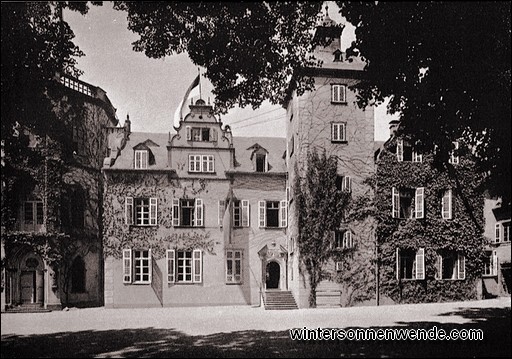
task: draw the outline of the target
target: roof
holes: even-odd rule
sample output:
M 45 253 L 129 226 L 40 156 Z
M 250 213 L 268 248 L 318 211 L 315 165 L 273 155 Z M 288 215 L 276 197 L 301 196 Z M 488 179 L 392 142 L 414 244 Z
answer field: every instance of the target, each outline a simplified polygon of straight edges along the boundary
M 167 143 L 168 145 L 169 134 L 163 133 L 135 132 L 131 132 L 124 147 L 115 162 L 110 168 L 113 169 L 133 169 L 134 165 L 134 155 L 133 148 L 140 144 L 145 143 L 150 150 L 154 157 L 154 164 L 149 164 L 148 169 L 162 170 L 163 169 L 171 169 L 168 165 Z
M 235 172 L 254 172 L 253 161 L 252 163 L 251 156 L 256 149 L 251 147 L 256 144 L 257 144 L 267 151 L 267 159 L 269 166 L 269 173 L 283 172 L 287 172 L 285 160 L 283 158 L 283 153 L 286 149 L 286 139 L 279 137 L 233 137 L 233 145 L 235 149 L 235 158 L 239 165 L 232 170 Z
M 275 137 L 233 137 L 233 145 L 238 166 L 231 170 L 234 172 L 254 172 L 253 160 L 251 158 L 253 154 L 258 148 L 262 148 L 267 151 L 267 157 L 270 173 L 280 173 L 286 171 L 286 164 L 282 157 L 286 147 L 286 139 Z M 133 132 L 129 134 L 125 147 L 120 151 L 120 155 L 109 169 L 133 169 L 134 165 L 134 153 L 133 149 L 139 145 L 144 144 L 149 148 L 154 157 L 154 164 L 149 163 L 148 169 L 153 170 L 171 170 L 172 168 L 168 166 L 168 152 L 167 147 L 170 134 L 164 133 Z M 261 147 L 257 148 L 253 147 L 256 143 Z

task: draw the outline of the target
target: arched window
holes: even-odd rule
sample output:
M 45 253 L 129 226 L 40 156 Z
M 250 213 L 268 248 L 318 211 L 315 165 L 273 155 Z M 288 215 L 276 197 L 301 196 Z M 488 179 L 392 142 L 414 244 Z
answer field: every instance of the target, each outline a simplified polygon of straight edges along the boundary
M 85 279 L 86 275 L 85 264 L 84 260 L 78 255 L 74 260 L 72 264 L 71 271 L 71 293 L 81 293 L 85 292 Z

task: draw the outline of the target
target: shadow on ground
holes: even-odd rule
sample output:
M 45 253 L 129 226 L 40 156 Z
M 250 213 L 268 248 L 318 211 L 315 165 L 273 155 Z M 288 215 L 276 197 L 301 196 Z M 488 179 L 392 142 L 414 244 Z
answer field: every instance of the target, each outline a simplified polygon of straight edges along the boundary
M 1 336 L 1 358 L 43 357 L 220 357 L 337 357 L 344 356 L 367 357 L 487 357 L 501 356 L 511 357 L 511 308 L 462 308 L 458 311 L 441 314 L 443 318 L 454 316 L 470 319 L 470 322 L 464 324 L 432 322 L 401 322 L 387 328 L 424 329 L 429 330 L 435 326 L 448 332 L 454 329 L 483 329 L 484 341 L 433 341 L 429 340 L 381 341 L 337 341 L 310 341 L 306 342 L 292 341 L 288 331 L 265 331 L 253 330 L 198 336 L 188 335 L 175 330 L 149 328 L 97 331 L 64 332 L 51 334 L 22 336 L 12 335 Z M 341 310 L 338 315 L 343 315 Z

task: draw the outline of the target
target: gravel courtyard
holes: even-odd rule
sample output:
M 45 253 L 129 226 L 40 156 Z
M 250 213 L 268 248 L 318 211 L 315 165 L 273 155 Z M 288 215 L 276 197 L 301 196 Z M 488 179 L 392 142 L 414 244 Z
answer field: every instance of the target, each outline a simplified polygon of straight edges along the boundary
M 511 301 L 509 297 L 482 301 L 369 307 L 306 309 L 287 311 L 266 311 L 262 308 L 240 307 L 160 308 L 146 309 L 116 309 L 94 308 L 44 313 L 1 314 L 1 358 L 44 357 L 202 357 L 208 356 L 231 357 L 321 357 L 364 356 L 395 357 L 399 356 L 416 357 L 452 357 L 511 356 Z M 484 341 L 434 341 L 428 340 L 378 341 L 335 340 L 327 341 L 291 341 L 289 332 L 290 328 L 387 328 L 430 329 L 435 326 L 448 332 L 453 329 L 483 329 Z

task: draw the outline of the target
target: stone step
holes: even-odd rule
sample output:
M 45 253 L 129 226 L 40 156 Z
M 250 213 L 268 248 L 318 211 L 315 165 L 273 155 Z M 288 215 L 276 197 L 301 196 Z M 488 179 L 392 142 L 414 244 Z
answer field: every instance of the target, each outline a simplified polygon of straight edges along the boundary
M 290 291 L 266 291 L 264 297 L 264 305 L 266 310 L 288 310 L 299 309 L 292 294 Z

